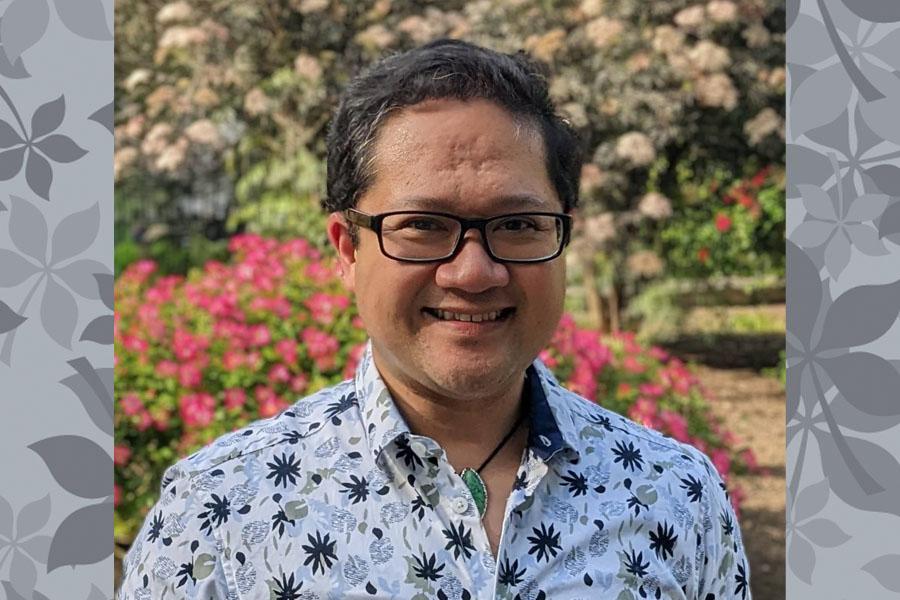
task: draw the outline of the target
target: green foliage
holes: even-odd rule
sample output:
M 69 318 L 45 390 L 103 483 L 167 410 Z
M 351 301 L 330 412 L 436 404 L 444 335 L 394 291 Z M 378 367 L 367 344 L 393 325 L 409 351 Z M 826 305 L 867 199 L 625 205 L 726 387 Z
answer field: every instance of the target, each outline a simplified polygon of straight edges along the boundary
M 550 65 L 550 94 L 583 137 L 588 164 L 583 177 L 583 216 L 612 213 L 615 236 L 598 238 L 590 226 L 579 232 L 589 252 L 603 251 L 613 285 L 646 275 L 632 276 L 626 262 L 636 251 L 660 252 L 664 265 L 679 274 L 738 273 L 753 268 L 778 270 L 781 248 L 770 238 L 781 225 L 773 206 L 782 196 L 760 196 L 761 218 L 753 224 L 726 209 L 736 224 L 729 248 L 715 243 L 714 230 L 699 225 L 710 213 L 693 204 L 699 184 L 718 168 L 739 175 L 748 164 L 783 164 L 784 7 L 773 0 L 722 0 L 714 3 L 568 0 L 511 2 L 492 0 L 423 3 L 410 0 L 365 0 L 349 3 L 302 0 L 195 1 L 121 0 L 116 9 L 116 130 L 117 225 L 141 233 L 164 224 L 177 247 L 193 235 L 219 240 L 235 232 L 252 231 L 285 239 L 299 234 L 322 246 L 321 214 L 314 208 L 324 193 L 324 133 L 339 94 L 353 75 L 379 57 L 441 37 L 459 37 L 505 51 L 524 49 Z M 649 216 L 639 210 L 639 201 L 650 190 L 670 197 L 676 221 L 663 247 L 656 243 L 667 217 Z M 709 244 L 714 260 L 697 266 L 695 236 Z M 152 239 L 132 236 L 145 257 Z M 121 265 L 134 256 L 133 248 L 124 245 Z M 739 249 L 762 243 L 751 256 Z
M 241 230 L 279 239 L 298 237 L 318 242 L 317 246 L 324 248 L 327 244 L 324 231 L 325 215 L 319 210 L 320 189 L 324 176 L 324 165 L 316 156 L 305 150 L 300 150 L 291 161 L 274 159 L 254 165 L 241 178 L 234 189 L 237 203 L 226 224 L 229 230 Z
M 259 418 L 274 415 L 301 397 L 350 377 L 361 354 L 366 336 L 351 300 L 344 291 L 331 260 L 301 238 L 284 243 L 250 234 L 230 239 L 230 257 L 225 263 L 211 262 L 182 276 L 161 276 L 152 260 L 132 263 L 115 282 L 116 323 L 114 343 L 117 360 L 115 386 L 116 539 L 130 542 L 158 494 L 161 475 L 168 466 L 216 437 Z M 727 477 L 732 466 L 741 469 L 752 464 L 735 439 L 713 418 L 699 382 L 685 365 L 656 348 L 644 348 L 628 334 L 605 337 L 579 327 L 566 315 L 542 358 L 567 387 L 614 410 L 709 452 L 721 474 Z
M 683 186 L 680 201 L 684 209 L 676 212 L 660 231 L 660 252 L 667 257 L 668 274 L 672 276 L 701 278 L 713 275 L 758 275 L 764 273 L 784 274 L 784 173 L 760 171 L 758 175 L 746 180 L 738 180 L 721 191 L 721 180 L 711 179 Z
M 784 350 L 779 353 L 779 362 L 778 366 L 764 369 L 763 374 L 778 380 L 782 387 L 786 387 L 786 354 Z
M 681 325 L 686 311 L 677 301 L 678 286 L 676 281 L 670 279 L 652 283 L 647 286 L 629 303 L 626 315 L 631 322 L 640 323 L 638 334 L 640 339 L 661 341 L 675 337 L 681 330 Z
M 118 277 L 127 266 L 143 258 L 142 248 L 135 241 L 126 239 L 115 243 L 114 250 L 114 262 L 115 276 Z
M 115 388 L 117 403 L 115 422 L 117 495 L 116 534 L 130 540 L 158 495 L 158 483 L 165 468 L 203 443 L 255 419 L 273 415 L 302 395 L 347 378 L 360 354 L 365 335 L 330 262 L 303 239 L 283 243 L 250 235 L 231 238 L 227 263 L 211 262 L 182 276 L 159 276 L 156 262 L 136 261 L 117 279 L 115 293 L 117 320 L 114 343 L 117 358 Z

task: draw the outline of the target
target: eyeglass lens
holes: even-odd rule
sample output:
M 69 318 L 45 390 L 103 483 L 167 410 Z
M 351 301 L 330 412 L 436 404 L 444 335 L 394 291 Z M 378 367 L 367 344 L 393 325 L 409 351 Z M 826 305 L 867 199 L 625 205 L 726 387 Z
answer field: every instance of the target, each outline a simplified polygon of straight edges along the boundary
M 444 258 L 452 253 L 458 242 L 462 227 L 458 221 L 443 216 L 424 214 L 398 214 L 386 216 L 382 222 L 381 233 L 385 252 L 394 258 L 423 260 Z M 499 259 L 516 260 L 534 260 L 552 256 L 559 251 L 563 235 L 562 219 L 554 216 L 520 214 L 499 218 L 488 223 L 486 227 L 486 241 L 492 253 Z

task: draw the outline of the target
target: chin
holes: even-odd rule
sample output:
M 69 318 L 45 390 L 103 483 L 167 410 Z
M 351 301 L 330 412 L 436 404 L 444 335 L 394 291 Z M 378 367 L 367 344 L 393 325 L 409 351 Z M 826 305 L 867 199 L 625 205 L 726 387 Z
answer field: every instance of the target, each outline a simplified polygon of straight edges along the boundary
M 475 398 L 480 397 L 493 396 L 501 392 L 506 385 L 510 376 L 511 365 L 504 361 L 489 361 L 481 360 L 461 364 L 451 360 L 446 360 L 441 365 L 439 370 L 431 369 L 431 379 L 450 394 L 459 397 Z

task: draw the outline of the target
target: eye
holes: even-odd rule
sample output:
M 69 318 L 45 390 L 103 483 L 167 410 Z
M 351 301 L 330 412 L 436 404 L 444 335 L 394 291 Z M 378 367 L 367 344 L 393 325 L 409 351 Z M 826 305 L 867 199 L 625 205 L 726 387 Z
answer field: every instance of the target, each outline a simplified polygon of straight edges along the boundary
M 533 231 L 538 229 L 538 227 L 534 220 L 526 217 L 513 217 L 499 221 L 495 229 L 498 230 L 513 232 L 526 231 Z
M 447 229 L 441 220 L 427 217 L 414 217 L 403 222 L 399 228 L 403 229 L 421 231 L 439 231 Z

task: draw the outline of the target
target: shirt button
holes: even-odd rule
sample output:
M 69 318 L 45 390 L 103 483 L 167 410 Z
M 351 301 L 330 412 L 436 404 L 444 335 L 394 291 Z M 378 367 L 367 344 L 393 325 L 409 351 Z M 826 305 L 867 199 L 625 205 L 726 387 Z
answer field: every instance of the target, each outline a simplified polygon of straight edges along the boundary
M 468 511 L 469 503 L 467 499 L 461 496 L 458 496 L 451 501 L 451 505 L 453 509 L 456 513 L 461 515 L 466 513 Z
M 427 449 L 424 443 L 420 441 L 416 440 L 410 443 L 410 447 L 415 454 L 420 457 L 425 457 L 427 453 Z
M 545 436 L 543 435 L 539 435 L 539 439 L 541 442 L 545 447 L 549 447 L 551 445 L 551 441 Z

